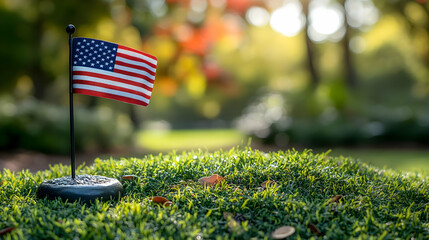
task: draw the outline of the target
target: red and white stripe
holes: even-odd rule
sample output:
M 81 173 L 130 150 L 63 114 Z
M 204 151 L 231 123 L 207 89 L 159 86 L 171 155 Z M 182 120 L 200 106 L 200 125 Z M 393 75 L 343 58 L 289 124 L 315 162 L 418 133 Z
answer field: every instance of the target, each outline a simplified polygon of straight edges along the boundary
M 113 72 L 90 67 L 76 66 L 73 67 L 73 89 L 74 93 L 84 94 L 94 96 L 108 98 L 138 105 L 147 106 L 149 102 L 153 88 L 155 78 L 157 59 L 153 56 L 124 46 L 118 45 L 118 49 L 116 55 L 116 59 Z

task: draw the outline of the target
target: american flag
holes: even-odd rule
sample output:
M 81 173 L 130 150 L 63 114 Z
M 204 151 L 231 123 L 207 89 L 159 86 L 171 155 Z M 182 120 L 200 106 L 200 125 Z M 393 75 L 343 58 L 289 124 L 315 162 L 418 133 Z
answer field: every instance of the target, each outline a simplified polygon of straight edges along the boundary
M 147 106 L 149 102 L 154 84 L 157 61 L 156 57 L 131 48 L 108 42 L 89 38 L 73 38 L 72 64 L 73 68 L 73 92 L 76 93 L 112 99 L 139 105 Z

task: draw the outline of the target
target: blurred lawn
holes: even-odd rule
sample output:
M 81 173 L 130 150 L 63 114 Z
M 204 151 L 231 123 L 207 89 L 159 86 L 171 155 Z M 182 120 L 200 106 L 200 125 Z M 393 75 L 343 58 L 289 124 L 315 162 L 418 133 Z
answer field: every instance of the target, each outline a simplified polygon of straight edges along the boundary
M 412 172 L 418 172 L 429 176 L 429 150 L 415 149 L 341 149 L 333 149 L 329 156 L 338 156 L 342 155 L 346 157 L 350 156 L 358 160 L 363 162 L 368 163 L 381 168 L 385 167 L 401 171 Z
M 221 148 L 226 149 L 236 146 L 242 146 L 247 145 L 249 141 L 247 137 L 238 131 L 233 129 L 199 129 L 197 130 L 175 130 L 171 131 L 149 130 L 145 130 L 139 133 L 136 142 L 138 147 L 143 149 L 146 152 L 169 152 L 173 150 L 188 150 L 202 148 L 200 149 L 215 150 Z M 358 160 L 381 168 L 385 167 L 401 171 L 423 173 L 429 176 L 429 150 L 395 149 L 357 149 L 334 148 L 329 156 L 338 156 L 342 155 L 346 157 L 350 156 Z M 266 151 L 276 149 L 271 146 L 266 146 L 270 150 L 260 149 Z M 321 152 L 327 150 L 316 150 L 313 152 Z
M 194 130 L 175 130 L 171 131 L 157 130 L 144 130 L 137 135 L 137 145 L 146 151 L 153 152 L 155 151 L 160 152 L 169 152 L 173 150 L 188 150 L 201 148 L 202 149 L 213 150 L 221 148 L 228 148 L 239 145 L 246 145 L 247 141 L 245 135 L 234 129 L 198 129 Z

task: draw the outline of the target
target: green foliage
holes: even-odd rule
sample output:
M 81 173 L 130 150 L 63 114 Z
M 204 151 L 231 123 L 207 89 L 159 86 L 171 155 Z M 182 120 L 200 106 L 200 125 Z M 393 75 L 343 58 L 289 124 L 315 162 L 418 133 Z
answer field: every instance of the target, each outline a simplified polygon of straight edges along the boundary
M 405 175 L 395 172 L 382 170 L 360 163 L 348 158 L 334 158 L 321 153 L 316 155 L 309 151 L 300 152 L 294 151 L 265 153 L 247 148 L 241 150 L 219 151 L 211 153 L 201 151 L 152 155 L 139 159 L 135 158 L 116 160 L 96 160 L 94 165 L 81 169 L 79 173 L 102 175 L 121 179 L 121 175 L 132 174 L 139 177 L 131 180 L 122 180 L 126 194 L 122 200 L 89 205 L 35 199 L 37 185 L 44 180 L 69 175 L 69 168 L 57 164 L 49 170 L 32 174 L 27 171 L 15 173 L 5 170 L 0 175 L 1 185 L 0 229 L 13 226 L 15 230 L 1 237 L 8 239 L 28 238 L 35 239 L 141 239 L 145 238 L 154 239 L 231 239 L 270 238 L 270 233 L 279 226 L 288 225 L 296 227 L 296 232 L 290 239 L 320 238 L 306 226 L 310 223 L 317 226 L 327 239 L 410 239 L 428 239 L 429 193 L 428 179 L 418 175 Z M 226 178 L 226 182 L 215 187 L 204 187 L 197 182 L 198 178 L 218 174 Z M 228 221 L 223 217 L 225 212 L 240 214 L 245 218 L 240 225 L 229 230 Z M 162 207 L 148 200 L 153 196 L 163 196 L 174 203 L 169 207 Z M 259 185 L 268 179 L 277 183 L 264 189 Z M 338 203 L 329 203 L 330 198 L 336 195 L 344 195 Z
M 3 97 L 0 107 L 0 149 L 6 150 L 17 149 L 23 149 L 41 151 L 46 153 L 69 154 L 70 150 L 69 114 L 68 109 L 35 101 L 26 101 L 16 104 Z M 85 109 L 75 108 L 75 126 L 75 135 L 76 151 L 113 148 L 119 145 L 123 146 L 131 142 L 132 125 L 117 124 L 118 115 L 110 114 L 107 116 L 100 111 L 90 111 Z

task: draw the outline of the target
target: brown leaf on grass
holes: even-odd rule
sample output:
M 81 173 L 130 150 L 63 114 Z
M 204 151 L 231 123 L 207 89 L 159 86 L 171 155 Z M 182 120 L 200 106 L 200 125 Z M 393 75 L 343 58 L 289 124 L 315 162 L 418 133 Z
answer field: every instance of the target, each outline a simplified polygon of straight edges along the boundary
M 270 234 L 273 239 L 283 239 L 290 236 L 295 233 L 295 228 L 291 226 L 284 226 L 279 228 L 278 228 Z
M 223 213 L 224 219 L 227 220 L 234 217 L 233 216 L 229 211 L 228 213 L 227 211 Z
M 205 186 L 207 185 L 210 186 L 214 186 L 226 180 L 222 177 L 216 174 L 213 175 L 209 177 L 203 177 L 198 180 L 199 182 L 200 183 Z
M 9 233 L 15 229 L 17 228 L 15 227 L 7 227 L 9 228 L 5 228 L 1 230 L 0 231 L 0 235 L 3 235 Z
M 135 176 L 137 175 L 124 175 L 123 174 L 122 179 L 129 180 L 131 180 L 139 177 Z
M 272 186 L 276 185 L 276 182 L 275 181 L 267 180 L 268 181 L 264 181 L 261 185 L 262 188 L 265 189 Z
M 332 196 L 329 202 L 330 203 L 339 202 L 339 200 L 343 199 L 343 196 L 341 195 L 337 195 L 333 197 Z
M 168 206 L 172 205 L 172 202 L 165 198 L 160 196 L 154 196 L 156 197 L 149 198 L 149 199 L 158 204 L 163 206 L 168 207 Z
M 320 231 L 316 226 L 310 223 L 306 226 L 311 230 L 312 234 L 313 233 L 320 237 L 321 236 L 325 235 L 321 232 Z

